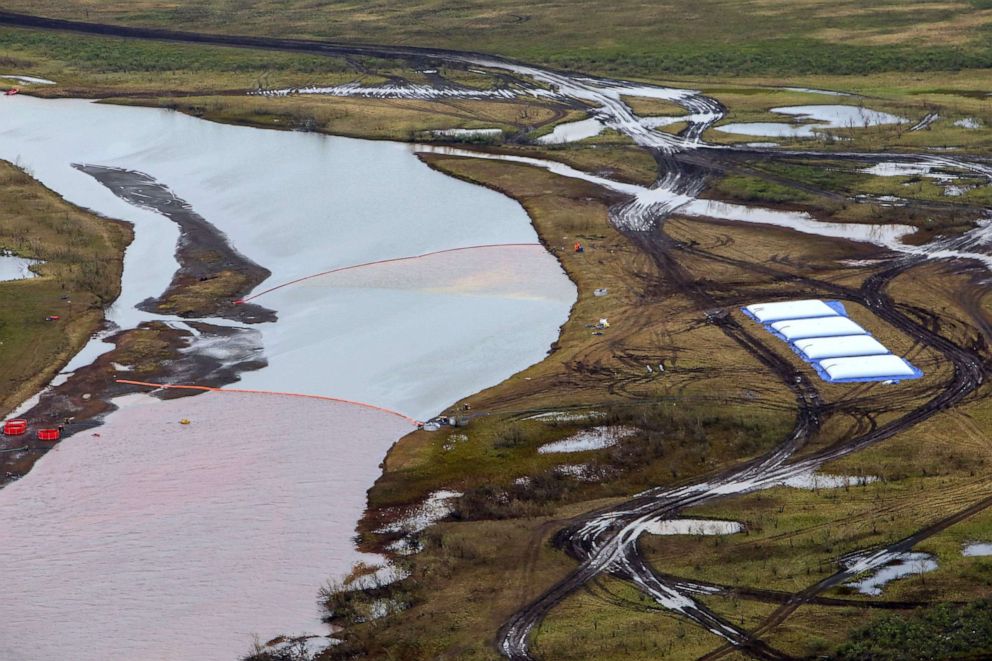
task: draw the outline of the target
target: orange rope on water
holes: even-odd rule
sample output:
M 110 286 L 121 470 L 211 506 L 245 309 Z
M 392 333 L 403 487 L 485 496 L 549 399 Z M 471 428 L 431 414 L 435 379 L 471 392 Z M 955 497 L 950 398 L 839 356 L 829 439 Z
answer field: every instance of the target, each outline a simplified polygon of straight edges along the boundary
M 420 426 L 422 422 L 399 412 L 383 407 L 363 402 L 321 395 L 286 392 L 231 388 L 220 388 L 194 385 L 178 384 L 163 384 L 121 379 L 117 379 L 116 383 L 166 389 L 180 389 L 227 393 L 236 393 L 289 396 L 315 399 L 355 405 L 383 412 L 403 419 L 415 426 Z
M 414 260 L 426 257 L 455 252 L 480 249 L 506 247 L 525 247 L 541 246 L 541 243 L 508 243 L 506 244 L 490 244 L 446 249 L 434 251 L 418 255 L 378 260 L 365 263 L 337 268 L 306 276 L 289 281 L 235 301 L 235 304 L 243 304 L 269 293 L 304 281 L 340 272 L 376 265 Z

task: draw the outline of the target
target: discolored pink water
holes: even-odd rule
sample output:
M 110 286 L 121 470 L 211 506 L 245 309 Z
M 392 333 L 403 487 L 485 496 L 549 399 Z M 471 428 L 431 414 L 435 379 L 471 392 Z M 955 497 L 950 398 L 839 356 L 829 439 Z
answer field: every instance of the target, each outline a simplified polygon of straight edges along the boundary
M 315 594 L 325 580 L 348 570 L 356 560 L 376 561 L 355 551 L 351 539 L 365 503 L 365 491 L 377 476 L 386 449 L 411 426 L 400 418 L 351 405 L 289 396 L 213 393 L 164 402 L 145 395 L 130 396 L 97 434 L 77 434 L 56 447 L 25 479 L 0 491 L 0 581 L 6 597 L 0 601 L 0 659 L 155 660 L 176 659 L 229 660 L 248 650 L 253 632 L 265 639 L 280 633 L 321 630 Z

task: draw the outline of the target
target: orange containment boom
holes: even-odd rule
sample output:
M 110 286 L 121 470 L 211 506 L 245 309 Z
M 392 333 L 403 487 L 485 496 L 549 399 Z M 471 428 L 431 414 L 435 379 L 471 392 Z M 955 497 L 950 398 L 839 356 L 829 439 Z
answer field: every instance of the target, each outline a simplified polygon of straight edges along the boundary
M 509 243 L 505 244 L 490 244 L 443 249 L 417 255 L 384 259 L 348 266 L 340 267 L 295 279 L 242 298 L 232 301 L 236 305 L 241 305 L 271 292 L 309 280 L 337 273 L 379 265 L 411 261 L 443 254 L 491 248 L 528 247 L 541 246 L 541 243 Z
M 3 428 L 3 433 L 10 436 L 21 435 L 27 432 L 27 421 L 23 419 L 12 419 L 6 421 Z
M 38 440 L 47 441 L 58 441 L 61 437 L 61 432 L 57 429 L 49 428 L 44 429 L 38 429 L 37 436 Z
M 369 403 L 322 395 L 286 392 L 231 388 L 219 388 L 195 385 L 177 384 L 164 384 L 122 379 L 115 379 L 116 383 L 148 387 L 158 389 L 175 389 L 196 390 L 208 392 L 231 393 L 237 393 L 299 397 L 356 405 L 389 414 L 403 419 L 414 426 L 420 426 L 422 422 L 397 411 Z

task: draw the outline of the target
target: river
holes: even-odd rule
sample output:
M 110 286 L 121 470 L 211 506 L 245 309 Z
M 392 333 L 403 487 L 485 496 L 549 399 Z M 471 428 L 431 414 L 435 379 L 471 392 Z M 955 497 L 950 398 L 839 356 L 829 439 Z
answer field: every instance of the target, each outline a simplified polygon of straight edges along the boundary
M 177 226 L 158 213 L 126 203 L 72 164 L 102 165 L 144 172 L 168 187 L 221 232 L 238 252 L 273 272 L 259 290 L 336 267 L 482 245 L 490 247 L 446 253 L 314 279 L 264 295 L 258 302 L 276 311 L 279 321 L 257 325 L 268 367 L 243 374 L 243 388 L 355 399 L 423 420 L 463 397 L 502 380 L 544 358 L 575 300 L 575 289 L 554 258 L 542 249 L 523 207 L 503 195 L 434 172 L 404 145 L 222 125 L 163 110 L 18 96 L 0 102 L 0 157 L 17 163 L 70 202 L 135 224 L 136 238 L 126 255 L 121 297 L 107 315 L 121 329 L 161 316 L 137 310 L 137 303 L 164 292 L 176 269 Z M 97 432 L 74 435 L 41 460 L 27 476 L 0 491 L 0 581 L 9 595 L 0 606 L 0 656 L 6 659 L 233 659 L 247 651 L 253 634 L 322 633 L 315 596 L 324 579 L 343 576 L 356 560 L 377 561 L 355 552 L 351 538 L 386 449 L 412 426 L 397 416 L 313 398 L 218 393 L 164 403 L 143 395 L 130 396 Z M 70 365 L 78 368 L 111 347 L 95 338 Z M 223 345 L 202 348 L 223 355 Z

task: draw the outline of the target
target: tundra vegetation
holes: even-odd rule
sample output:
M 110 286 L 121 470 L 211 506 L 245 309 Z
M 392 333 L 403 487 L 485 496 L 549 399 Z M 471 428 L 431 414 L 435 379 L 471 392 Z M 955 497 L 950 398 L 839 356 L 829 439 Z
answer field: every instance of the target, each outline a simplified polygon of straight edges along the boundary
M 367 567 L 318 594 L 328 621 L 343 627 L 321 658 L 493 658 L 495 634 L 508 617 L 573 569 L 576 563 L 553 544 L 567 522 L 653 486 L 677 486 L 762 454 L 788 435 L 796 415 L 794 394 L 753 353 L 728 340 L 699 300 L 709 300 L 746 326 L 736 304 L 775 296 L 828 297 L 827 284 L 857 289 L 871 277 L 879 249 L 772 228 L 671 216 L 663 230 L 679 247 L 667 265 L 654 260 L 609 223 L 609 207 L 620 200 L 593 185 L 517 164 L 425 154 L 430 167 L 511 195 L 527 209 L 542 240 L 578 286 L 579 298 L 548 359 L 450 408 L 467 426 L 408 435 L 389 452 L 357 535 L 361 548 L 387 553 L 410 574 L 394 584 L 356 588 Z M 10 0 L 6 9 L 69 19 L 192 30 L 467 49 L 589 73 L 694 87 L 724 103 L 728 122 L 783 121 L 773 108 L 806 104 L 861 105 L 907 118 L 907 124 L 843 127 L 807 140 L 775 140 L 784 146 L 831 152 L 831 160 L 739 154 L 711 170 L 703 197 L 807 212 L 820 221 L 914 225 L 913 243 L 962 234 L 976 225 L 975 208 L 992 206 L 992 188 L 968 173 L 946 172 L 963 194 L 951 197 L 931 177 L 873 175 L 852 152 L 944 150 L 988 156 L 992 131 L 958 125 L 966 117 L 992 127 L 992 50 L 987 39 L 992 7 L 986 0 L 922 4 L 767 0 L 761 3 L 688 2 L 573 5 L 470 1 L 455 7 L 406 0 L 390 3 L 82 1 Z M 822 472 L 864 479 L 835 489 L 783 486 L 691 507 L 685 516 L 741 521 L 743 534 L 641 536 L 639 552 L 657 571 L 719 588 L 699 600 L 710 610 L 796 658 L 939 658 L 988 651 L 989 559 L 961 555 L 964 543 L 992 540 L 992 515 L 985 509 L 956 520 L 957 513 L 991 497 L 992 411 L 985 385 L 963 403 L 874 446 L 825 465 Z M 504 136 L 478 149 L 546 158 L 629 182 L 652 183 L 658 170 L 654 157 L 612 132 L 566 147 L 535 144 L 557 124 L 585 117 L 584 107 L 547 100 L 419 100 L 246 96 L 247 91 L 345 83 L 422 82 L 432 62 L 304 55 L 0 28 L 0 64 L 60 82 L 31 92 L 168 108 L 222 122 L 382 139 L 440 141 L 430 131 L 451 128 L 501 128 Z M 533 634 L 533 651 L 544 658 L 694 658 L 720 648 L 725 641 L 658 606 L 616 578 L 600 578 L 564 599 Z M 855 303 L 850 315 L 927 374 L 921 381 L 898 386 L 818 384 L 827 414 L 802 457 L 906 415 L 943 389 L 954 369 L 937 352 Z M 900 310 L 989 359 L 991 302 L 978 267 L 931 262 L 896 275 L 886 290 Z M 782 601 L 836 572 L 846 554 L 886 545 L 933 527 L 913 548 L 937 559 L 937 570 L 912 572 L 873 598 L 841 583 L 787 614 Z M 439 490 L 455 491 L 447 517 L 407 537 L 385 530 Z M 635 430 L 611 447 L 562 455 L 538 452 L 543 445 L 598 427 Z M 505 83 L 489 73 L 438 65 L 438 76 L 452 84 L 481 89 Z M 252 659 L 313 657 L 305 646 L 257 646 Z M 681 115 L 666 101 L 626 98 L 640 114 Z M 781 343 L 767 346 L 800 375 L 809 369 Z M 89 275 L 93 306 L 113 298 L 113 288 Z M 718 125 L 704 139 L 744 145 L 761 139 L 721 132 Z M 906 206 L 853 202 L 858 196 L 905 198 Z M 939 118 L 922 131 L 909 129 L 931 113 Z M 787 87 L 843 91 L 838 98 Z M 52 253 L 24 251 L 56 268 Z M 43 278 L 13 286 L 45 287 Z M 689 274 L 692 292 L 676 273 Z M 31 182 L 11 169 L 12 181 Z
M 0 248 L 3 252 L 41 261 L 30 268 L 37 277 L 0 283 L 0 388 L 0 411 L 7 412 L 50 380 L 102 325 L 104 308 L 116 298 L 119 292 L 123 253 L 133 236 L 129 225 L 103 219 L 67 203 L 14 164 L 0 161 Z

